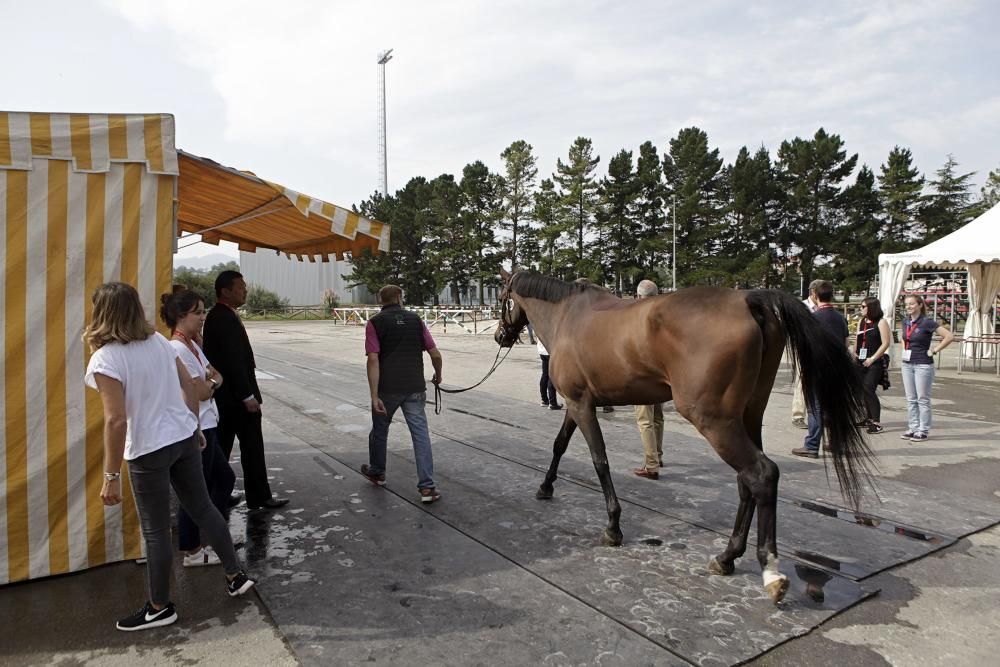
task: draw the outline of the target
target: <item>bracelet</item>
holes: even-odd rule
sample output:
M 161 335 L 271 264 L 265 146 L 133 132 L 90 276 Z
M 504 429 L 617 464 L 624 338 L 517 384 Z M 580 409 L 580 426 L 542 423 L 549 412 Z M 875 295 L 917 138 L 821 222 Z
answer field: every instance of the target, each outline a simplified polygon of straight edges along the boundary
M 118 481 L 120 477 L 121 473 L 119 472 L 104 472 L 104 477 L 106 481 Z

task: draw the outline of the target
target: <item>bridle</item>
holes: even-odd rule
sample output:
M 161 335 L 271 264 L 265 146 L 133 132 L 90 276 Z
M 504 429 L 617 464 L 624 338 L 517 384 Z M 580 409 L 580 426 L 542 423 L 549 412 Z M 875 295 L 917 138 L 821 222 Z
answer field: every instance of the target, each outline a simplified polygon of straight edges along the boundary
M 443 406 L 442 392 L 452 394 L 465 392 L 480 386 L 490 377 L 509 354 L 513 348 L 513 343 L 507 347 L 506 353 L 501 358 L 500 354 L 503 349 L 502 345 L 498 346 L 497 352 L 493 363 L 490 369 L 480 381 L 473 385 L 462 389 L 444 389 L 439 384 L 435 384 L 434 395 L 434 402 L 435 414 L 440 414 Z M 510 288 L 509 283 L 500 294 L 501 312 L 497 327 L 502 336 L 500 340 L 504 340 L 509 332 L 513 331 L 515 336 L 520 332 L 520 327 L 516 330 L 509 314 L 513 307 L 513 301 L 509 298 Z
M 509 342 L 508 347 L 512 347 L 517 337 L 523 329 L 525 325 L 516 326 L 513 320 L 513 311 L 514 303 L 511 297 L 511 284 L 513 280 L 513 275 L 504 287 L 499 297 L 499 301 L 501 305 L 501 310 L 497 325 L 500 336 L 500 343 L 502 348 L 504 342 Z

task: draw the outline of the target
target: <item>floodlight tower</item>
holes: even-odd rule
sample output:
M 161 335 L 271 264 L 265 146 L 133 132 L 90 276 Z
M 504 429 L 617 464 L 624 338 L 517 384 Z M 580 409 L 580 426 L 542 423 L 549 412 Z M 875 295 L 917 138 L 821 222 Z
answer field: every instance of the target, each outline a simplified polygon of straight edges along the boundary
M 380 190 L 384 196 L 388 196 L 387 185 L 387 144 L 386 121 L 386 101 L 385 66 L 391 58 L 393 49 L 389 49 L 378 54 L 378 85 L 379 89 L 378 106 L 378 113 L 379 141 L 378 150 L 380 177 Z

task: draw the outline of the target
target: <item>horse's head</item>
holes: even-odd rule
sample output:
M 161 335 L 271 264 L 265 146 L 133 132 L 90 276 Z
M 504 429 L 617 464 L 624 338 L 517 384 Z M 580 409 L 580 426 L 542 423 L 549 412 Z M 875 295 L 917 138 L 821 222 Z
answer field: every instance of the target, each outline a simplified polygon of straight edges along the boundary
M 495 335 L 495 339 L 500 347 L 511 347 L 516 341 L 520 333 L 528 323 L 527 316 L 523 309 L 512 296 L 512 290 L 513 274 L 506 272 L 501 267 L 500 276 L 504 285 L 499 297 L 500 315 Z

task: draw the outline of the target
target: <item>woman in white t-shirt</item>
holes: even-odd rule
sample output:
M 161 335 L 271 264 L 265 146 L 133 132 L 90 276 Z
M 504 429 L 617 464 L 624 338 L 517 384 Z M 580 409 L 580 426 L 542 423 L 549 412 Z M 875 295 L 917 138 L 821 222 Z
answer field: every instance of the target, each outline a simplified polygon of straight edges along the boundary
M 207 444 L 201 453 L 203 473 L 210 498 L 223 517 L 228 520 L 230 508 L 230 495 L 235 485 L 235 475 L 219 445 L 217 428 L 220 419 L 212 396 L 223 381 L 221 374 L 209 364 L 198 343 L 206 315 L 204 300 L 194 291 L 182 289 L 161 296 L 160 317 L 171 330 L 171 344 L 177 352 L 191 379 L 199 405 L 200 426 Z M 178 513 L 178 548 L 184 552 L 183 565 L 187 567 L 220 564 L 221 560 L 209 545 L 203 544 L 197 525 L 182 506 Z
M 551 410 L 561 410 L 563 406 L 558 403 L 556 390 L 549 376 L 549 364 L 550 356 L 547 350 L 544 346 L 540 338 L 538 338 L 536 346 L 542 365 L 542 369 L 539 387 L 541 398 L 541 406 L 547 407 Z
M 254 584 L 239 566 L 226 522 L 210 500 L 201 470 L 200 450 L 205 442 L 199 428 L 198 403 L 190 377 L 172 345 L 146 321 L 137 291 L 129 284 L 114 282 L 99 286 L 92 295 L 93 315 L 82 337 L 93 352 L 84 378 L 87 385 L 100 391 L 104 413 L 104 481 L 100 496 L 105 505 L 112 506 L 122 502 L 120 475 L 123 458 L 126 462 L 146 548 L 149 599 L 142 609 L 116 623 L 119 630 L 132 631 L 172 624 L 178 617 L 168 596 L 172 556 L 170 532 L 170 486 L 222 560 L 230 596 L 244 595 Z

